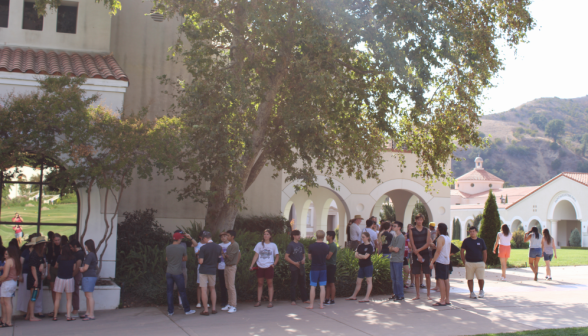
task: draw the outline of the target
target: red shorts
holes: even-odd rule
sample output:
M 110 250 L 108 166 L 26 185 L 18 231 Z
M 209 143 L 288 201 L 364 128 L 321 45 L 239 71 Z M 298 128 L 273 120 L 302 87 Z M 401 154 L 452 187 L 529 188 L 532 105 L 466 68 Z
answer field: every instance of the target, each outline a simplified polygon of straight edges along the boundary
M 500 245 L 499 246 L 498 258 L 508 258 L 510 257 L 511 247 L 512 246 Z
M 274 267 L 271 267 L 271 266 L 267 268 L 259 268 L 256 270 L 257 278 L 273 279 L 274 277 Z

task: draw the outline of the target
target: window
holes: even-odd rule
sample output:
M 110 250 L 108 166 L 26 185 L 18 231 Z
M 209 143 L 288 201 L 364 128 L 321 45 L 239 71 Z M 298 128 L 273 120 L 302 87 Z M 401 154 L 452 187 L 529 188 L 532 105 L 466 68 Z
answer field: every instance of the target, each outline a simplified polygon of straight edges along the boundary
M 57 33 L 66 33 L 75 34 L 77 25 L 77 13 L 78 9 L 77 6 L 69 5 L 62 5 L 58 7 L 57 20 Z
M 37 232 L 45 236 L 51 231 L 68 236 L 77 234 L 79 223 L 79 203 L 77 191 L 73 186 L 57 188 L 55 176 L 61 168 L 53 161 L 35 156 L 31 156 L 27 163 L 19 167 L 13 167 L 4 171 L 0 175 L 1 196 L 0 201 L 0 235 L 5 246 L 15 237 L 14 224 L 19 223 L 23 233 L 22 239 L 26 239 L 31 234 Z M 24 244 L 23 240 L 19 239 L 19 243 Z
M 23 20 L 23 24 L 22 29 L 42 31 L 43 29 L 43 16 L 39 17 L 37 11 L 34 7 L 34 2 L 24 2 Z
M 474 183 L 471 183 L 471 187 L 474 187 Z
M 7 28 L 8 26 L 9 8 L 10 0 L 0 0 L 0 27 Z

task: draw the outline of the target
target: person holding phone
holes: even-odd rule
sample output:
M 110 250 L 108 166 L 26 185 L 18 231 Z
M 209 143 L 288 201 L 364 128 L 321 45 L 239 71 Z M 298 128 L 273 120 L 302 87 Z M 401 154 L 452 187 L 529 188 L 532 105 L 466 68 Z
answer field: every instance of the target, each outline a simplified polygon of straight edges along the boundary
M 524 243 L 530 241 L 529 248 L 529 264 L 534 274 L 534 281 L 538 281 L 538 267 L 539 261 L 542 255 L 542 236 L 539 232 L 538 227 L 532 227 L 525 235 Z
M 263 241 L 258 243 L 257 244 L 254 249 L 255 254 L 251 262 L 250 270 L 254 270 L 254 266 L 257 262 L 257 268 L 256 270 L 258 283 L 257 284 L 257 297 L 258 299 L 254 307 L 258 307 L 261 305 L 261 301 L 263 290 L 264 279 L 267 281 L 269 301 L 268 308 L 273 308 L 273 303 L 274 285 L 273 287 L 274 270 L 279 260 L 279 253 L 277 245 L 272 242 L 272 237 L 271 230 L 265 229 L 263 236 Z
M 431 256 L 428 249 L 432 242 L 428 229 L 423 226 L 424 218 L 423 214 L 418 214 L 415 216 L 416 226 L 409 231 L 410 244 L 412 251 L 412 261 L 411 272 L 414 274 L 416 282 L 416 296 L 412 299 L 417 301 L 420 297 L 421 277 L 423 273 L 426 279 L 427 296 L 429 300 L 432 300 L 430 295 L 431 285 L 431 268 L 429 267 Z
M 23 238 L 23 231 L 21 226 L 20 225 L 23 221 L 24 220 L 20 217 L 19 213 L 15 213 L 15 215 L 12 219 L 13 224 L 14 223 L 18 223 L 12 228 L 15 233 L 15 237 L 17 240 L 19 248 L 22 244 Z

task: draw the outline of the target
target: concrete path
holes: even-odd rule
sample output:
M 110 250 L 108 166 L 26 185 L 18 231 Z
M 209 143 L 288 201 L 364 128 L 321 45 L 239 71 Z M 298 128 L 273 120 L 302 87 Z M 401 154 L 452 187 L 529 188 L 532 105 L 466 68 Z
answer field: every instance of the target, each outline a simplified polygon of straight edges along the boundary
M 63 316 L 56 323 L 48 319 L 33 324 L 16 317 L 13 328 L 0 329 L 0 336 L 11 335 L 42 336 L 85 335 L 264 335 L 381 335 L 393 333 L 404 336 L 413 335 L 470 335 L 482 333 L 511 332 L 536 329 L 588 326 L 588 266 L 577 267 L 562 267 L 553 269 L 553 281 L 542 280 L 535 282 L 529 269 L 508 270 L 506 282 L 495 281 L 500 277 L 500 270 L 486 270 L 486 298 L 473 300 L 469 297 L 463 269 L 456 268 L 452 276 L 451 306 L 436 308 L 431 306 L 432 302 L 426 300 L 426 291 L 422 291 L 421 300 L 413 301 L 415 292 L 413 288 L 406 292 L 407 301 L 396 303 L 387 300 L 387 296 L 375 296 L 370 303 L 359 303 L 339 298 L 334 306 L 328 306 L 323 310 L 306 310 L 303 305 L 292 306 L 286 301 L 277 302 L 272 309 L 266 308 L 266 303 L 256 309 L 251 302 L 240 303 L 236 314 L 219 313 L 208 317 L 197 315 L 185 316 L 178 307 L 174 316 L 167 318 L 166 307 L 136 308 L 97 312 L 97 321 L 85 322 L 80 321 L 66 322 Z M 544 276 L 544 270 L 540 268 L 540 276 Z M 433 297 L 438 298 L 438 294 L 434 292 Z

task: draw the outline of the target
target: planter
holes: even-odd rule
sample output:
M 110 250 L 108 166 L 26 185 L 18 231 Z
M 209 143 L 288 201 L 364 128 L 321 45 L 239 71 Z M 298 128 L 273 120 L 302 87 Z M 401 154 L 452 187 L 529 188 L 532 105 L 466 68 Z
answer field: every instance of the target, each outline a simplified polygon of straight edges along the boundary
M 95 310 L 109 310 L 116 309 L 120 303 L 120 287 L 113 282 L 107 279 L 100 279 L 99 282 L 102 285 L 96 285 L 93 294 L 95 302 Z M 51 295 L 51 292 L 47 286 L 43 286 L 42 297 L 43 313 L 49 313 L 53 311 L 53 303 Z M 80 288 L 80 311 L 85 312 L 86 310 L 86 298 L 84 293 Z M 66 304 L 67 300 L 64 292 L 62 296 L 59 309 L 60 313 L 66 313 Z M 18 288 L 13 299 L 13 314 L 20 314 L 16 309 L 17 296 L 20 295 Z M 29 296 L 30 292 L 26 291 L 25 295 Z

